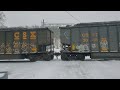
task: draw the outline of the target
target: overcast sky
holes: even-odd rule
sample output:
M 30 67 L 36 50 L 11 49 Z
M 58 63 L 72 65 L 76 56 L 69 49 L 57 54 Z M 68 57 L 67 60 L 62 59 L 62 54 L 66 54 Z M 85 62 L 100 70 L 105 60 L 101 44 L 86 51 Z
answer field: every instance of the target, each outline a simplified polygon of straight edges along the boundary
M 41 22 L 44 18 L 47 23 L 79 23 L 79 21 L 82 22 L 92 22 L 107 21 L 120 21 L 120 11 L 70 11 L 68 12 L 76 18 L 76 19 L 75 19 L 69 15 L 69 14 L 64 11 L 4 11 L 5 15 L 6 15 L 6 19 L 7 19 L 5 24 L 8 26 L 24 26 L 28 25 L 26 26 L 39 25 L 40 27 L 41 23 Z M 80 21 L 75 20 L 78 19 Z

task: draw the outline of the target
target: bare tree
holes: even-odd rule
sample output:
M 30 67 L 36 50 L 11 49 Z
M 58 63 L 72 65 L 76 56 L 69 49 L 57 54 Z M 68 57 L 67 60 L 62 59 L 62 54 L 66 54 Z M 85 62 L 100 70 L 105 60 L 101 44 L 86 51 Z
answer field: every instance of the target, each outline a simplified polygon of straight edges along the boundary
M 5 14 L 4 13 L 0 11 L 0 27 L 4 27 L 4 23 L 6 19 Z

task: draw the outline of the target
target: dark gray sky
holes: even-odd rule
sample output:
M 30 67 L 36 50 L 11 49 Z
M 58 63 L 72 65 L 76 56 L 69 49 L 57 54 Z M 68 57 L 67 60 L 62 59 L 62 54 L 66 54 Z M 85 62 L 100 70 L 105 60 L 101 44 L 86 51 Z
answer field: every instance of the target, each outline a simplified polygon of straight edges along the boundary
M 44 18 L 46 22 L 51 23 L 79 23 L 78 21 L 73 18 L 64 11 L 4 11 L 5 14 L 7 19 L 5 24 L 8 26 L 24 26 L 28 25 L 26 26 L 39 25 L 40 27 L 41 23 L 41 22 Z M 115 20 L 119 21 L 120 19 L 120 11 L 69 11 L 70 15 L 71 14 L 81 22 L 92 22 L 107 21 L 117 21 Z

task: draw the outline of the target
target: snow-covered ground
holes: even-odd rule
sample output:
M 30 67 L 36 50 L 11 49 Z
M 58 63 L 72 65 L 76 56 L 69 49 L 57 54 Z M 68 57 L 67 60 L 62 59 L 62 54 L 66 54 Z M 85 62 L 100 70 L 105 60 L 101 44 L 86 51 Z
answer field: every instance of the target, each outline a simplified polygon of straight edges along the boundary
M 98 79 L 120 79 L 120 61 L 116 60 L 106 61 L 61 61 L 59 56 L 59 60 L 55 59 L 51 61 L 39 61 L 31 63 L 32 62 L 0 62 L 0 71 L 8 71 L 8 78 L 11 79 Z

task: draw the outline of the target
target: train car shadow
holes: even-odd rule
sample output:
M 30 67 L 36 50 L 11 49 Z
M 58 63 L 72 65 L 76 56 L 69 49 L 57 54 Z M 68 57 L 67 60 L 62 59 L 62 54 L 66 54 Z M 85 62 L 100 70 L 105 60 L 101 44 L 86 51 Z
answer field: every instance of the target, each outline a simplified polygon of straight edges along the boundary
M 87 59 L 84 61 L 120 61 L 120 59 Z
M 104 62 L 105 61 L 120 61 L 120 59 L 85 59 L 83 62 L 85 61 L 88 62 L 100 61 Z M 33 62 L 28 61 L 30 60 L 26 61 L 22 60 L 23 61 L 15 60 L 17 61 L 8 60 L 10 61 L 4 60 L 1 61 L 0 59 L 0 63 L 35 63 Z M 41 62 L 45 61 L 44 62 L 57 61 L 64 61 L 60 59 L 52 59 L 54 60 L 47 61 L 41 60 L 37 60 L 39 61 L 43 61 Z M 81 60 L 70 60 L 67 62 L 72 61 L 83 61 Z M 37 61 L 36 60 L 36 62 L 37 62 Z
M 26 61 L 0 61 L 0 63 L 30 63 L 32 62 Z
M 25 61 L 23 60 L 19 61 L 15 60 L 17 61 L 7 60 L 0 60 L 0 63 L 32 63 L 29 61 Z

